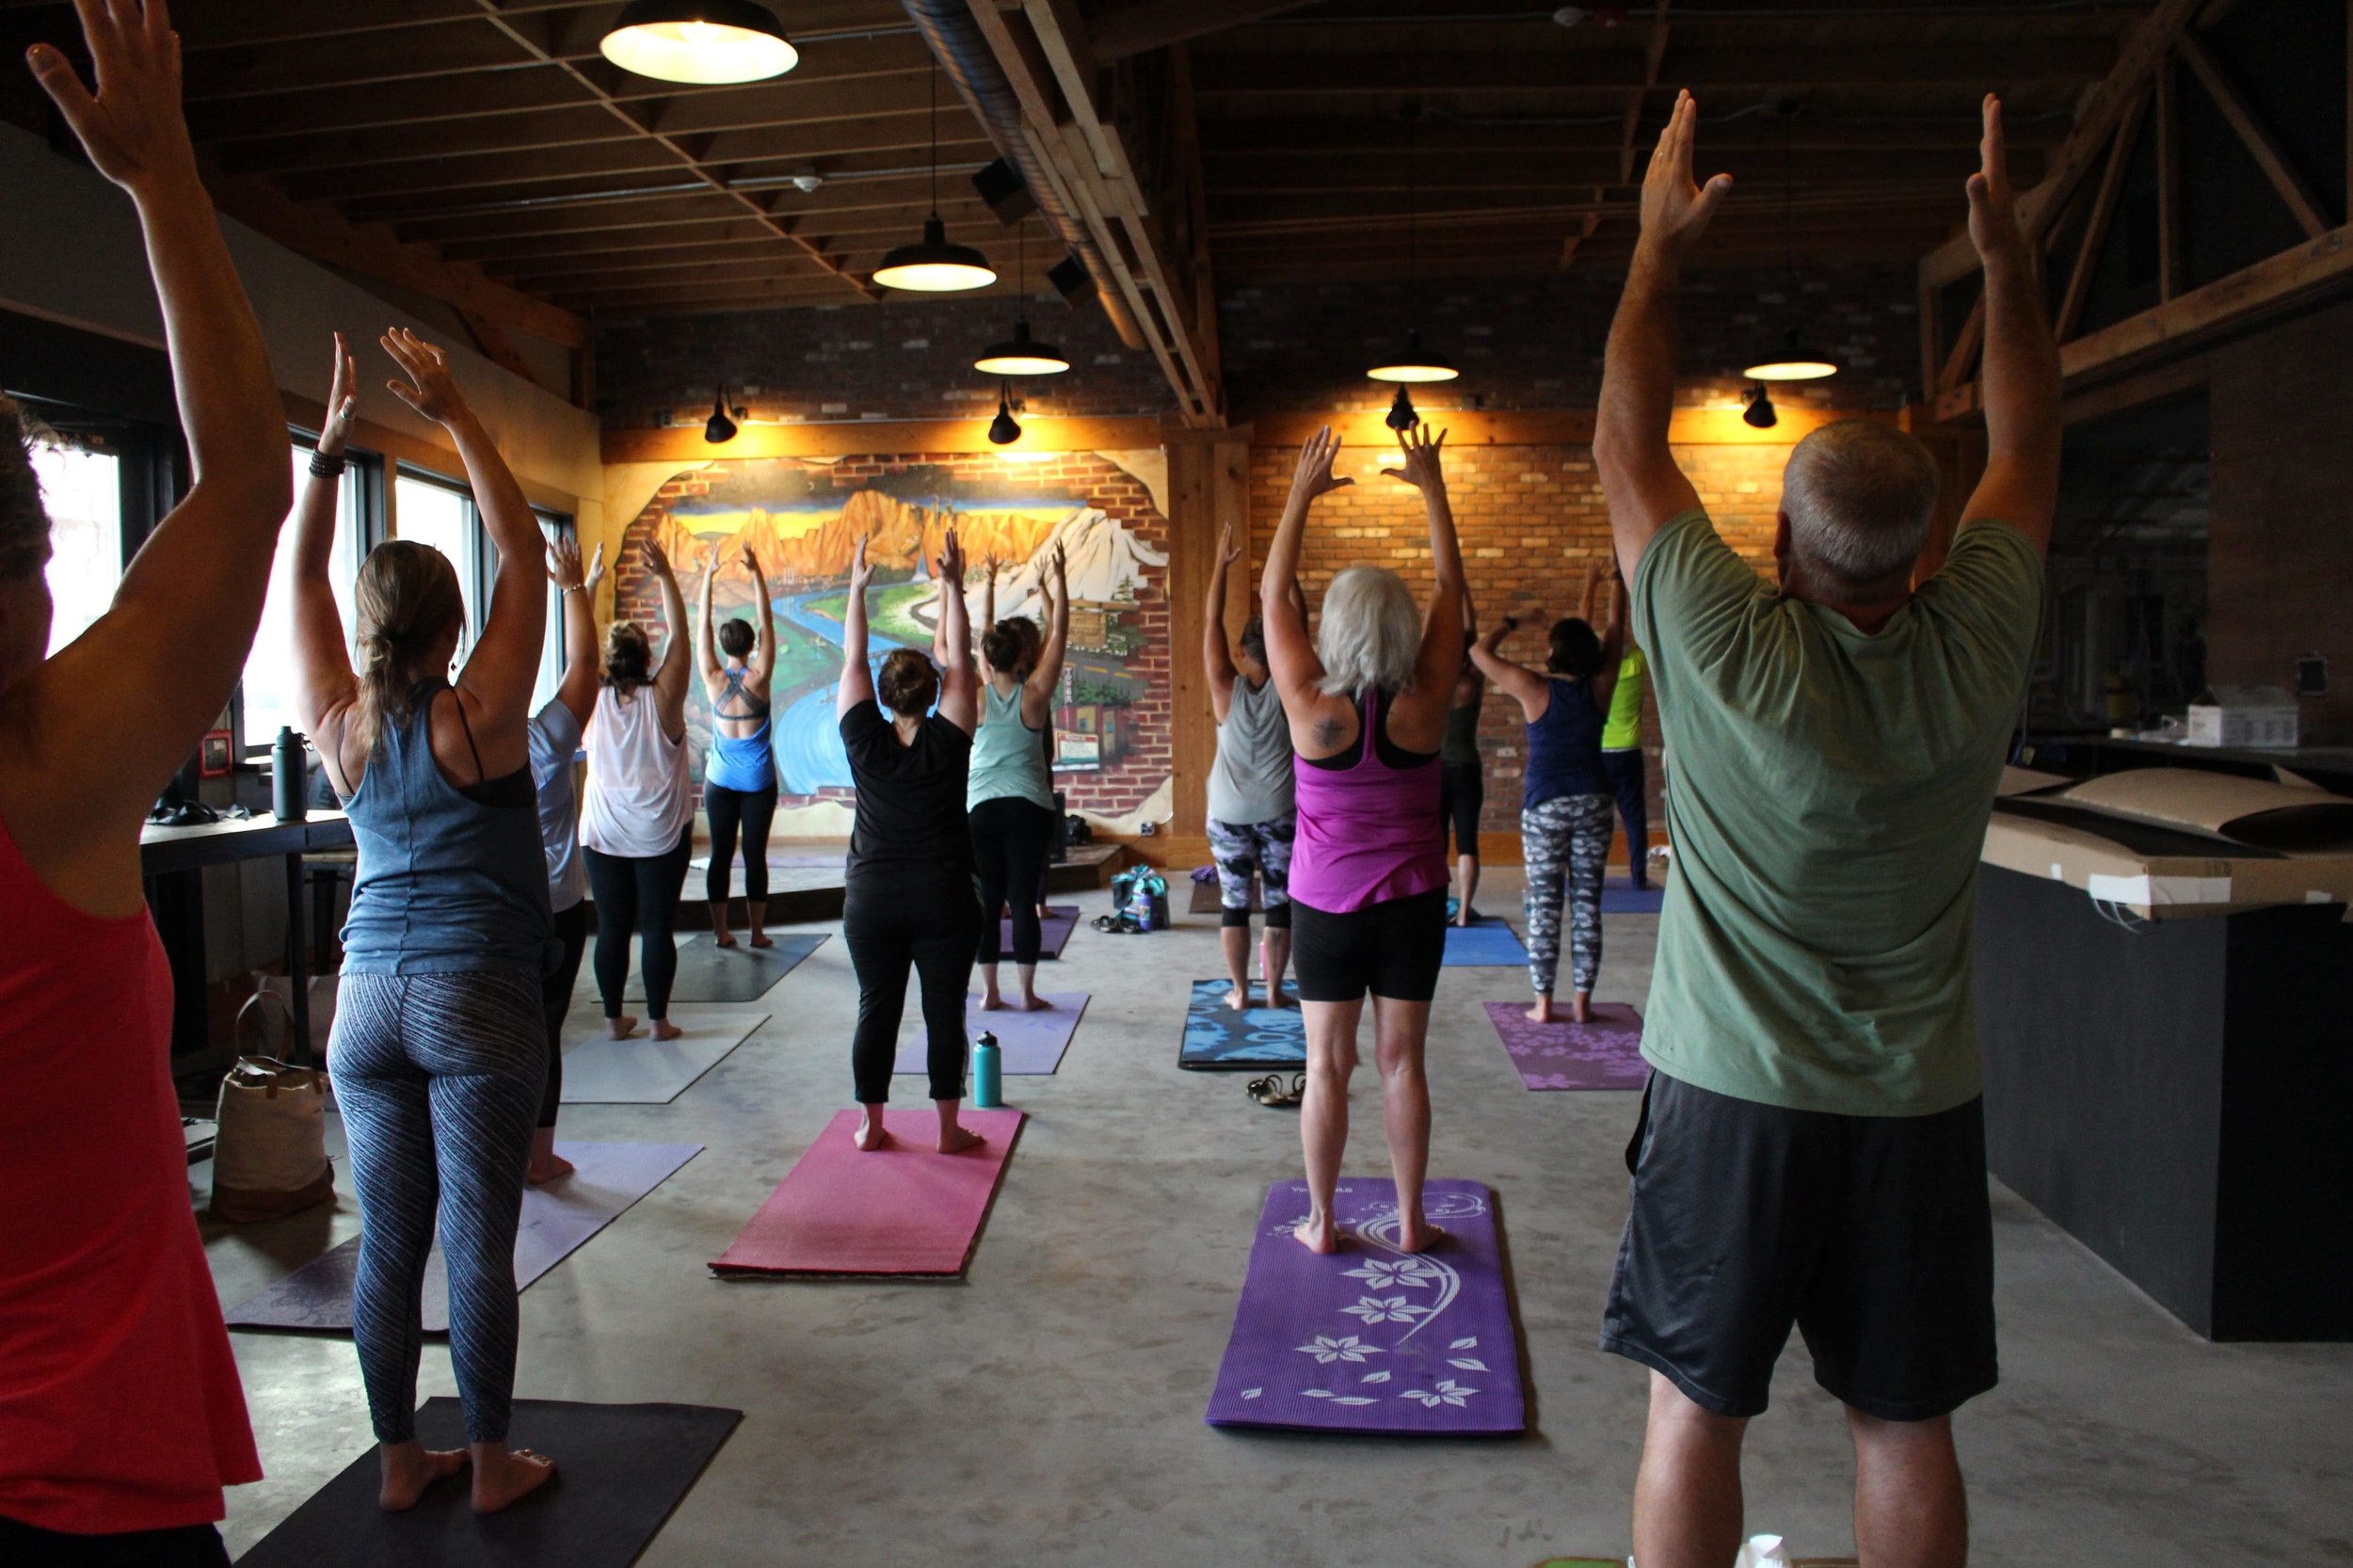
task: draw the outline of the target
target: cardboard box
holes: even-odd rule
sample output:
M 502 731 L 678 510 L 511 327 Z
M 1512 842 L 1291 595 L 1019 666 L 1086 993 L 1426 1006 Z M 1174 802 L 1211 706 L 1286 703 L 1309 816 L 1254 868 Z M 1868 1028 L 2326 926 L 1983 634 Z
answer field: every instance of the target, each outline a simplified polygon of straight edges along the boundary
M 2295 697 L 2279 687 L 2215 686 L 2202 693 L 2188 708 L 2185 744 L 2193 746 L 2293 748 L 2298 744 L 2298 710 Z

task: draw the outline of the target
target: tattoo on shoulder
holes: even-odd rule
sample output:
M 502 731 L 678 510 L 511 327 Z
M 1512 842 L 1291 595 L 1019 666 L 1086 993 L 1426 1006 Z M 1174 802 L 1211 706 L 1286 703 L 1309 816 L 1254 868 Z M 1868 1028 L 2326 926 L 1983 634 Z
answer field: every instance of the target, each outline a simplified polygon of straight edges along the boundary
M 1313 735 L 1319 747 L 1335 747 L 1340 743 L 1344 727 L 1335 718 L 1326 716 L 1316 719 Z

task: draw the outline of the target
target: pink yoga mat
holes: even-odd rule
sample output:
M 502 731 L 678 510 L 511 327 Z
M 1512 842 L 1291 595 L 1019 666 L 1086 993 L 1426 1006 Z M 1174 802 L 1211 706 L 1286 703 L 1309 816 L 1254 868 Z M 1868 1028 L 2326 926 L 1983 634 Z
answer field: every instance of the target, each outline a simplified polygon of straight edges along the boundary
M 712 1269 L 718 1274 L 956 1275 L 964 1272 L 1026 1115 L 1017 1110 L 965 1111 L 963 1122 L 988 1141 L 983 1148 L 950 1157 L 933 1151 L 934 1113 L 929 1107 L 909 1106 L 887 1117 L 897 1146 L 873 1153 L 860 1152 L 852 1142 L 859 1112 L 846 1109 L 835 1116 Z

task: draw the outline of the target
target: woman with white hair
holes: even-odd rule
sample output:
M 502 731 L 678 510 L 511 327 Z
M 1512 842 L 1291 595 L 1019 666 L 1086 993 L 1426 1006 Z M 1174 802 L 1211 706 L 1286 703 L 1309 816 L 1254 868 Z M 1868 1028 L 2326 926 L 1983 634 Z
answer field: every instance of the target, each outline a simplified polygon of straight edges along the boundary
M 1307 509 L 1318 497 L 1353 483 L 1331 473 L 1339 444 L 1327 426 L 1306 443 L 1261 579 L 1261 610 L 1269 663 L 1295 750 L 1296 832 L 1289 888 L 1293 910 L 1292 955 L 1307 1037 L 1308 1067 L 1301 1125 L 1311 1208 L 1296 1234 L 1315 1253 L 1333 1253 L 1339 1241 L 1332 1207 L 1348 1132 L 1347 1096 L 1365 994 L 1372 992 L 1387 1138 L 1397 1192 L 1401 1248 L 1417 1253 L 1437 1238 L 1421 1207 L 1431 1121 L 1422 1051 L 1443 950 L 1449 874 L 1440 824 L 1438 756 L 1463 649 L 1463 567 L 1440 464 L 1443 439 L 1419 426 L 1400 438 L 1403 467 L 1383 472 L 1422 491 L 1428 515 L 1434 584 L 1426 614 L 1395 571 L 1361 564 L 1339 572 L 1324 595 L 1319 632 L 1311 641 L 1295 586 Z

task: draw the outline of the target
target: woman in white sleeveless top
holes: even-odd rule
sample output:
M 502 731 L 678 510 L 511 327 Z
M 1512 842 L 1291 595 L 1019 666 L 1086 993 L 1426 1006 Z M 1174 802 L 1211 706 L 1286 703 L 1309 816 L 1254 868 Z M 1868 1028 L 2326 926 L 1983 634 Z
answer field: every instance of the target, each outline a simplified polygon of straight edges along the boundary
M 676 968 L 675 920 L 691 854 L 694 809 L 689 782 L 684 704 L 692 661 L 684 655 L 686 619 L 683 600 L 670 564 L 657 543 L 643 546 L 646 563 L 659 586 L 669 636 L 661 665 L 653 669 L 649 632 L 636 622 L 616 621 L 606 633 L 604 680 L 584 739 L 589 763 L 579 832 L 598 919 L 593 966 L 611 1038 L 626 1038 L 638 1021 L 621 1011 L 632 929 L 643 932 L 641 964 L 651 1035 L 664 1041 L 683 1032 L 665 1018 Z

